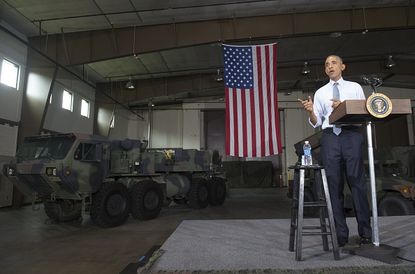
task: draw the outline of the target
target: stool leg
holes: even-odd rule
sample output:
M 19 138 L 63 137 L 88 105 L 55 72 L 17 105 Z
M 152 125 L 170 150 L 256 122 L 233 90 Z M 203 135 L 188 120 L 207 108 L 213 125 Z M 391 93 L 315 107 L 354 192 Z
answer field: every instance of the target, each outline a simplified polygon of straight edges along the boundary
M 327 207 L 321 207 L 320 209 L 319 207 L 319 212 L 320 226 L 322 234 L 323 249 L 324 251 L 328 251 L 329 249 L 327 233 L 327 228 L 325 212 Z M 317 192 L 318 200 L 320 200 L 320 191 L 322 183 L 322 175 L 320 170 L 315 170 L 315 181 L 316 185 L 315 188 Z
M 297 210 L 295 207 L 294 203 L 293 201 L 293 206 L 291 210 L 291 221 L 290 232 L 289 247 L 289 251 L 292 252 L 294 251 L 295 233 L 296 231 L 297 222 L 296 224 L 297 218 Z
M 339 250 L 337 239 L 337 234 L 336 232 L 334 220 L 332 208 L 328 186 L 325 170 L 326 169 L 322 169 L 321 171 L 323 183 L 323 187 L 327 206 L 328 218 L 330 226 L 332 241 L 334 258 L 335 260 L 339 260 L 340 259 Z
M 321 208 L 319 209 L 320 225 L 322 234 L 323 248 L 324 251 L 328 251 L 329 250 L 327 233 L 327 226 L 325 218 L 326 212 L 325 208 Z
M 302 258 L 302 254 L 301 256 L 302 250 L 302 242 L 303 224 L 303 220 L 304 200 L 304 176 L 305 172 L 304 169 L 300 169 L 300 182 L 299 186 L 298 205 L 297 228 L 296 251 L 296 260 L 300 261 Z
M 294 178 L 292 188 L 292 197 L 291 218 L 290 232 L 289 247 L 289 251 L 293 252 L 294 250 L 295 235 L 297 223 L 298 205 L 298 190 L 299 178 L 299 174 L 298 170 L 294 170 Z

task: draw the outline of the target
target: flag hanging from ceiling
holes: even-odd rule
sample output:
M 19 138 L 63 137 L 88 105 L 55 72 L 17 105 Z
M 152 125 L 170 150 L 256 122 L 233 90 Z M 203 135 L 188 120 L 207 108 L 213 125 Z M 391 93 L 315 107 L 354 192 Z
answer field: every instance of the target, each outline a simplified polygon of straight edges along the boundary
M 277 44 L 272 44 L 249 46 L 239 46 L 223 45 L 224 63 L 225 97 L 226 95 L 226 154 L 231 156 L 246 157 L 260 157 L 277 154 L 281 152 L 280 124 L 277 100 L 277 85 L 276 76 Z

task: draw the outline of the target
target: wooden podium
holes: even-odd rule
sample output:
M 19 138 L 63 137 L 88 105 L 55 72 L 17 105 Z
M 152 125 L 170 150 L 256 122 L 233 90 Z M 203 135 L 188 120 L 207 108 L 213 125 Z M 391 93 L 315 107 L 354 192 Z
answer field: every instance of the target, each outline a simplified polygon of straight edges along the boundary
M 377 118 L 371 115 L 366 108 L 366 100 L 347 100 L 342 102 L 332 113 L 329 118 L 329 123 L 338 125 L 347 124 L 365 124 L 366 126 L 368 146 L 368 154 L 370 177 L 371 186 L 372 208 L 373 226 L 372 224 L 373 236 L 373 243 L 377 248 L 380 245 L 379 240 L 378 217 L 376 193 L 375 175 L 373 151 L 372 138 L 372 123 L 382 121 L 388 120 L 412 113 L 411 108 L 411 103 L 410 99 L 391 99 L 392 105 L 392 111 L 386 118 Z
M 389 120 L 400 116 L 412 113 L 411 110 L 411 103 L 410 99 L 391 99 L 393 107 L 392 113 L 388 116 L 384 118 L 376 118 L 370 115 L 366 108 L 366 100 L 347 100 L 342 102 L 332 113 L 329 118 L 329 124 L 364 124 L 368 121 L 372 121 L 372 122 Z

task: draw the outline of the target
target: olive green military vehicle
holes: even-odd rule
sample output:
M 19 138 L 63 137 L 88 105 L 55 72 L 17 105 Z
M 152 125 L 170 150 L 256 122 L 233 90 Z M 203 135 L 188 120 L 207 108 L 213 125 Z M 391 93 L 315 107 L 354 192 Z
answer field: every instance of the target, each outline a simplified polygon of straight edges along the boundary
M 226 193 L 226 185 L 224 177 L 218 172 L 220 157 L 217 152 L 203 151 L 192 149 L 147 149 L 147 142 L 129 139 L 121 140 L 111 140 L 98 136 L 73 133 L 27 137 L 19 148 L 15 162 L 5 166 L 4 172 L 16 187 L 26 195 L 33 197 L 33 201 L 43 201 L 46 215 L 58 222 L 75 220 L 89 212 L 92 221 L 97 225 L 103 227 L 111 227 L 123 224 L 130 215 L 140 220 L 152 219 L 158 216 L 162 207 L 173 201 L 177 203 L 186 203 L 192 208 L 200 209 L 211 205 L 215 206 L 224 204 Z
M 385 147 L 374 150 L 377 200 L 378 204 L 378 215 L 383 216 L 412 215 L 415 214 L 415 146 L 407 146 L 403 147 Z M 297 156 L 301 159 L 303 145 L 305 140 L 309 140 L 312 147 L 313 161 L 320 161 L 319 152 L 321 132 L 319 132 L 299 142 L 294 145 Z M 304 197 L 306 201 L 315 201 L 319 196 L 320 191 L 314 181 L 314 176 L 310 170 L 307 175 Z M 344 202 L 344 206 L 346 210 L 353 210 L 353 203 L 350 190 L 345 179 Z M 370 181 L 368 164 L 365 160 L 365 168 L 369 202 L 371 202 L 370 195 Z M 309 216 L 315 215 L 317 209 L 313 208 L 308 208 L 306 214 Z M 365 156 L 367 157 L 367 153 L 364 149 Z M 292 192 L 287 195 L 292 196 Z

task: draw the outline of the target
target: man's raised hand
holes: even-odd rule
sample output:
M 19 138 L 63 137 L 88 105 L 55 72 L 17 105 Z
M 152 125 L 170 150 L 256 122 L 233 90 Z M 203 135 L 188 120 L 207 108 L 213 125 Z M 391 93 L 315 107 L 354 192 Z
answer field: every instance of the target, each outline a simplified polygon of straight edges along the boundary
M 311 112 L 313 111 L 313 102 L 311 98 L 311 96 L 307 96 L 309 97 L 305 100 L 299 99 L 297 99 L 303 106 L 306 111 Z
M 332 108 L 334 109 L 338 107 L 340 105 L 341 101 L 337 99 L 332 99 L 330 100 L 334 103 L 332 103 Z

